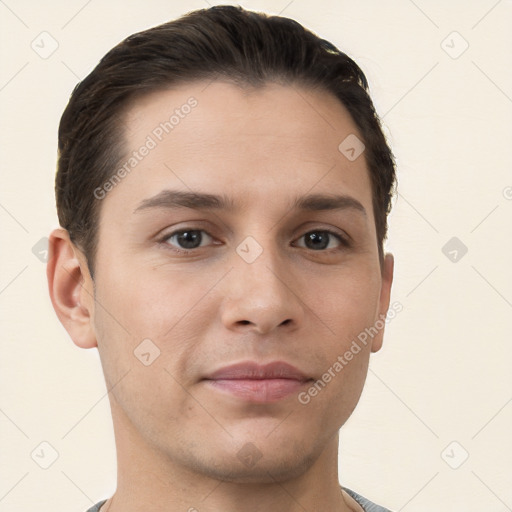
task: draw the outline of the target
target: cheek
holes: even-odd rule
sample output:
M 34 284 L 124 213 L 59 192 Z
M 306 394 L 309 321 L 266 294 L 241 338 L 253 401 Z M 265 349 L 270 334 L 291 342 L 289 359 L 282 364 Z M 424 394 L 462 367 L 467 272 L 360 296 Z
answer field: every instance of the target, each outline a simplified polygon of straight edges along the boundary
M 322 353 L 319 368 L 320 374 L 316 376 L 316 380 L 299 399 L 300 404 L 306 404 L 312 416 L 326 418 L 327 424 L 334 428 L 339 428 L 348 418 L 356 406 L 361 394 L 366 379 L 371 348 L 371 339 L 366 330 L 374 324 L 378 307 L 378 290 L 371 283 L 347 277 L 330 283 L 330 292 L 315 297 L 316 313 L 329 330 L 325 329 L 326 335 L 320 337 L 311 354 L 311 359 L 317 358 L 321 348 Z
M 124 326 L 131 336 L 142 339 L 147 338 L 161 339 L 176 327 L 198 301 L 204 293 L 204 288 L 194 281 L 195 277 L 190 277 L 182 272 L 166 272 L 161 268 L 149 265 L 139 266 L 134 265 L 130 268 L 118 266 L 114 267 L 107 277 L 101 281 L 97 295 L 98 301 L 111 315 L 119 323 L 118 327 Z
M 208 308 L 209 302 L 201 299 L 205 292 L 205 286 L 201 286 L 199 278 L 176 272 L 164 274 L 159 268 L 147 267 L 141 268 L 130 274 L 118 265 L 107 276 L 98 274 L 97 298 L 94 321 L 99 349 L 105 373 L 113 385 L 127 370 L 146 371 L 140 378 L 158 388 L 166 378 L 172 381 L 171 374 L 165 373 L 164 367 L 180 379 L 189 360 L 196 360 L 201 347 L 197 340 L 202 340 L 209 324 L 214 320 L 211 315 L 219 308 Z M 141 359 L 153 361 L 146 367 Z M 157 375 L 153 368 L 161 369 Z
M 325 319 L 325 324 L 329 326 L 337 341 L 344 344 L 372 325 L 376 321 L 379 309 L 380 279 L 372 269 L 368 269 L 364 272 L 346 270 L 325 282 L 323 286 L 317 288 L 312 296 L 312 307 L 320 318 Z
M 340 344 L 332 352 L 327 362 L 323 367 L 323 372 L 311 385 L 298 395 L 298 407 L 302 408 L 307 417 L 306 421 L 320 423 L 323 433 L 328 436 L 333 434 L 343 425 L 353 412 L 359 400 L 366 378 L 369 359 L 369 349 L 363 346 L 355 355 L 350 349 L 350 344 Z M 349 360 L 346 356 L 350 352 Z
M 318 407 L 318 412 L 328 404 L 332 404 L 332 417 L 344 416 L 343 421 L 356 405 L 361 393 L 367 374 L 373 332 L 370 328 L 375 324 L 378 314 L 380 287 L 380 279 L 373 269 L 368 268 L 365 272 L 340 272 L 338 276 L 324 283 L 323 294 L 318 287 L 311 296 L 311 308 L 328 328 L 324 330 L 326 335 L 321 337 L 322 353 L 320 382 L 311 391 L 312 395 L 306 396 L 305 400 L 322 395 L 312 407 Z M 318 344 L 315 348 L 316 355 L 320 347 Z
M 131 279 L 122 278 L 123 272 L 113 273 L 98 286 L 95 319 L 95 327 L 98 338 L 98 345 L 105 378 L 117 403 L 134 424 L 145 429 L 152 429 L 152 422 L 172 425 L 190 417 L 202 421 L 201 413 L 180 384 L 183 380 L 183 368 L 188 358 L 196 359 L 198 349 L 194 341 L 201 337 L 201 326 L 186 314 L 199 298 L 176 293 L 176 282 L 172 285 L 161 279 L 151 280 L 139 273 Z M 168 407 L 162 407 L 162 404 L 173 404 Z

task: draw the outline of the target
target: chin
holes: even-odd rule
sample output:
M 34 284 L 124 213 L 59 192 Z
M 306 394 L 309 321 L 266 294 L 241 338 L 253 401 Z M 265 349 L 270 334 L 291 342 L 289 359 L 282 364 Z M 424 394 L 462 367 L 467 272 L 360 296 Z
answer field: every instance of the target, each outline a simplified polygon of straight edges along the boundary
M 193 470 L 214 479 L 237 484 L 274 484 L 278 482 L 285 482 L 299 477 L 306 473 L 315 463 L 320 454 L 306 453 L 303 446 L 298 447 L 294 450 L 279 451 L 274 448 L 260 451 L 252 443 L 248 442 L 234 456 L 230 453 L 223 456 L 219 453 L 215 454 L 210 464 L 207 460 L 195 460 L 193 464 Z

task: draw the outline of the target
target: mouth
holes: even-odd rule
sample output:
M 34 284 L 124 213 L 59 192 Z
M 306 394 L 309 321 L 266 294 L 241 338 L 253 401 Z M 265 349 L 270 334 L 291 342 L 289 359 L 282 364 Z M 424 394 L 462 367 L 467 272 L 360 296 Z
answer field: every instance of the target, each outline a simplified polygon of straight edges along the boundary
M 212 373 L 204 379 L 205 383 L 219 392 L 237 397 L 247 402 L 258 403 L 270 403 L 279 401 L 299 391 L 313 380 L 295 367 L 285 362 L 277 361 L 263 365 L 253 362 L 246 362 L 224 367 Z

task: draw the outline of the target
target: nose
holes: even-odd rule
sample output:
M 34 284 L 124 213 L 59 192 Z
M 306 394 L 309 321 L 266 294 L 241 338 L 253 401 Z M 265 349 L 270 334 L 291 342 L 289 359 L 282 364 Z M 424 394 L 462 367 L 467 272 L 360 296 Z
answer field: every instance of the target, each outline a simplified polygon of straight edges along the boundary
M 260 334 L 267 334 L 278 328 L 290 331 L 296 329 L 301 323 L 304 316 L 304 305 L 301 300 L 289 266 L 269 250 L 263 250 L 262 254 L 254 261 L 249 263 L 235 253 L 233 259 L 233 268 L 226 277 L 224 284 L 224 297 L 221 308 L 221 319 L 225 327 L 231 330 L 236 330 L 242 333 L 252 332 Z

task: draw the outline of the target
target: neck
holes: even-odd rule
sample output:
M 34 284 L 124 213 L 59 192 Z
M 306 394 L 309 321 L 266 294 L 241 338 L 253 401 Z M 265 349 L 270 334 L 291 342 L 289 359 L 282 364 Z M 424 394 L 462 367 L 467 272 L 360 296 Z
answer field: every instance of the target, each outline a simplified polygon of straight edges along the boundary
M 133 426 L 115 402 L 111 400 L 116 442 L 118 477 L 116 494 L 101 509 L 110 512 L 134 512 L 146 509 L 150 504 L 152 512 L 186 511 L 193 512 L 239 512 L 242 503 L 244 512 L 254 512 L 264 510 L 270 512 L 302 512 L 306 510 L 327 510 L 340 512 L 361 511 L 360 507 L 345 493 L 341 491 L 338 479 L 338 435 L 333 437 L 314 461 L 310 461 L 303 471 L 288 478 L 286 474 L 268 471 L 264 477 L 260 476 L 251 481 L 225 478 L 220 479 L 195 468 L 176 463 L 165 451 L 149 444 Z

